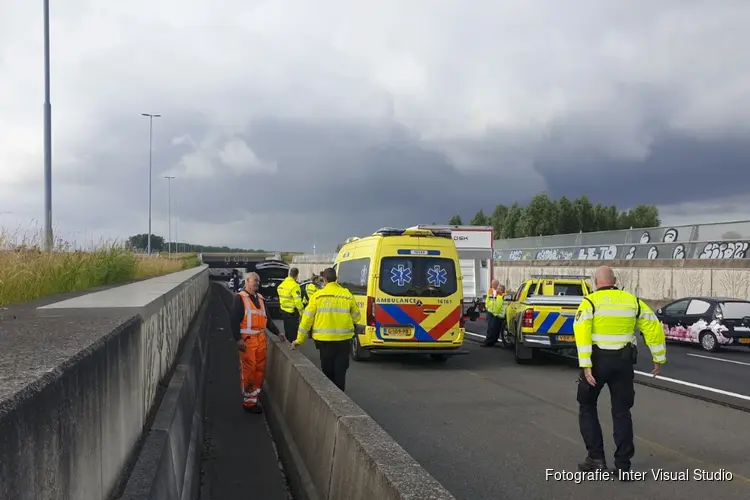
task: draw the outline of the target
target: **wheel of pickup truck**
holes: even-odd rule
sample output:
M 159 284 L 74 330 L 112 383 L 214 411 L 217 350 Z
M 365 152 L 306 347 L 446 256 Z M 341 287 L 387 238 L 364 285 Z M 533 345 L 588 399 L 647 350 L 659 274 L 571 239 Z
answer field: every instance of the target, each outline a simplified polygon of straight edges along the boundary
M 357 334 L 355 334 L 352 339 L 351 344 L 351 348 L 350 352 L 351 354 L 351 358 L 355 361 L 363 361 L 369 359 L 372 353 L 361 347 Z
M 504 348 L 509 349 L 513 347 L 514 346 L 514 342 L 509 334 L 507 326 L 500 332 L 500 339 L 501 343 Z

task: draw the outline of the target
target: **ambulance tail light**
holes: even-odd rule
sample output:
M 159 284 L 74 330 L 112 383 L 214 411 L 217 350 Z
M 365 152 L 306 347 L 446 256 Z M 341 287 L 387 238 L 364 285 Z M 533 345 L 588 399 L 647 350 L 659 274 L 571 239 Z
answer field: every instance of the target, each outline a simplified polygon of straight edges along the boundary
M 368 295 L 366 305 L 366 320 L 367 326 L 376 327 L 375 320 L 375 309 L 376 305 L 375 304 L 374 297 Z
M 534 310 L 532 309 L 526 309 L 523 314 L 522 327 L 525 328 L 533 328 L 534 320 Z

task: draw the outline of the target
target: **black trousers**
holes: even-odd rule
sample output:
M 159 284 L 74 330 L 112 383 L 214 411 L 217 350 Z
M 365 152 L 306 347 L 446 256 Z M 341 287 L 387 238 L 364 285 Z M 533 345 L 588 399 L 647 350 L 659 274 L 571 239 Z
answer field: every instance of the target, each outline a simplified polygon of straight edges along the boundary
M 505 318 L 499 318 L 493 315 L 489 315 L 488 320 L 488 324 L 486 336 L 484 343 L 485 345 L 492 346 L 498 342 L 500 333 L 504 326 Z
M 346 373 L 349 366 L 349 350 L 351 346 L 351 340 L 337 341 L 316 341 L 315 342 L 317 348 L 319 349 L 321 369 L 328 379 L 332 381 L 341 391 L 345 391 Z
M 298 311 L 294 310 L 293 314 L 285 311 L 281 311 L 282 320 L 283 320 L 284 333 L 289 342 L 292 342 L 296 340 L 300 321 L 300 317 Z
M 607 351 L 594 347 L 592 355 L 592 373 L 597 382 L 596 386 L 592 386 L 586 381 L 582 369 L 578 381 L 577 400 L 579 404 L 579 427 L 590 458 L 597 460 L 605 460 L 603 439 L 597 406 L 599 396 L 604 385 L 608 386 L 610 392 L 613 424 L 613 434 L 616 450 L 614 455 L 616 467 L 629 468 L 635 452 L 633 426 L 631 412 L 635 399 L 634 378 L 634 365 L 626 349 L 615 351 Z

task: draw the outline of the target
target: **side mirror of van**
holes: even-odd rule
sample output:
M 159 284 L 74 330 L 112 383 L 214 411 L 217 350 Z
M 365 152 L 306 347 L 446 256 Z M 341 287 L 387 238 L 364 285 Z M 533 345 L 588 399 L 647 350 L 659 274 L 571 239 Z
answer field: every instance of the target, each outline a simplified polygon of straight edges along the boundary
M 503 296 L 503 301 L 511 301 L 513 300 L 513 296 L 512 294 L 508 294 Z

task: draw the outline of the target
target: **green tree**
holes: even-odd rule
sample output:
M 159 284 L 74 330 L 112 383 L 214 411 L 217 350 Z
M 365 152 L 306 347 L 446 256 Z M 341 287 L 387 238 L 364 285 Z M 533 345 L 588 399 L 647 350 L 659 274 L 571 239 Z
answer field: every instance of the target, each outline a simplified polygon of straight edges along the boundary
M 449 219 L 448 225 L 457 226 L 463 225 L 463 223 L 460 215 L 455 215 Z
M 556 214 L 555 205 L 546 193 L 539 193 L 533 197 L 531 201 L 523 211 L 523 215 L 521 218 L 519 230 L 523 236 L 527 236 L 550 235 L 555 233 L 555 228 Z
M 513 238 L 520 237 L 521 235 L 518 230 L 520 221 L 524 214 L 524 211 L 516 201 L 509 209 L 504 220 L 502 231 L 502 238 Z
M 502 233 L 505 218 L 508 213 L 508 207 L 499 203 L 495 208 L 490 218 L 490 225 L 492 225 L 495 235 L 499 238 Z
M 658 208 L 654 205 L 641 204 L 634 207 L 630 212 L 632 227 L 637 228 L 647 228 L 660 226 L 661 222 L 659 216 Z
M 565 196 L 563 196 L 555 202 L 555 234 L 566 234 L 578 232 L 579 227 L 575 209 L 571 201 Z
M 148 247 L 148 234 L 146 233 L 129 236 L 127 243 L 128 247 L 138 251 L 147 251 Z M 164 238 L 160 236 L 152 234 L 151 237 L 151 246 L 152 252 L 159 252 L 167 246 Z
M 485 226 L 489 225 L 489 219 L 484 213 L 482 209 L 481 208 L 470 222 L 470 225 L 481 226 Z
M 573 204 L 576 215 L 578 226 L 578 231 L 590 232 L 595 230 L 595 220 L 594 209 L 587 196 L 583 195 L 579 199 L 574 200 Z

